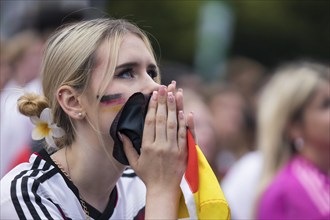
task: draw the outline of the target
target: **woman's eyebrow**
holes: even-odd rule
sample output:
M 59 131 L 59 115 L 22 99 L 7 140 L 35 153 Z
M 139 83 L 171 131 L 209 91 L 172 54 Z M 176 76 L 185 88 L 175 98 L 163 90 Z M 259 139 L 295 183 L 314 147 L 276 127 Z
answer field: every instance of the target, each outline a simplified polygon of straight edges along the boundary
M 154 64 L 150 64 L 149 63 L 148 68 L 154 69 L 158 69 L 158 66 Z
M 139 66 L 139 63 L 137 62 L 130 62 L 122 64 L 121 64 L 115 67 L 117 68 L 115 68 L 116 70 L 121 69 L 131 68 L 134 67 Z M 148 67 L 148 68 L 152 68 L 156 69 L 158 68 L 157 65 L 153 64 L 149 64 Z
M 134 67 L 140 65 L 136 62 L 128 62 L 130 63 L 126 63 L 116 66 L 116 70 L 119 69 L 124 69 Z

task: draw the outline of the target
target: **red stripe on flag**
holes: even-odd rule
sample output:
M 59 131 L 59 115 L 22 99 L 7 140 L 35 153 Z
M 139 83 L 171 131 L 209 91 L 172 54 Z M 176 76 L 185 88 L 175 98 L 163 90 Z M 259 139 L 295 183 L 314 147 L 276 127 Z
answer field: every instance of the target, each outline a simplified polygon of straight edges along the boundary
M 185 173 L 185 177 L 188 184 L 193 194 L 194 193 L 198 191 L 199 182 L 198 169 L 198 158 L 197 154 L 196 145 L 193 137 L 189 129 L 187 129 L 187 137 L 188 155 L 188 159 L 187 168 Z

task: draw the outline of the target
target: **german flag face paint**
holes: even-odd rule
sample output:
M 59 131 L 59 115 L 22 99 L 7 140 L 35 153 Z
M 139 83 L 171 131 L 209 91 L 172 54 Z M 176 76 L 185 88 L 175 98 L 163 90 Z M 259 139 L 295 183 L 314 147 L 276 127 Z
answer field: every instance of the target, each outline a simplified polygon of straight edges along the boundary
M 107 111 L 114 112 L 118 112 L 122 107 L 125 103 L 126 101 L 122 94 L 121 93 L 117 93 L 117 94 L 106 95 L 102 96 L 100 100 L 101 108 L 103 112 L 109 112 Z

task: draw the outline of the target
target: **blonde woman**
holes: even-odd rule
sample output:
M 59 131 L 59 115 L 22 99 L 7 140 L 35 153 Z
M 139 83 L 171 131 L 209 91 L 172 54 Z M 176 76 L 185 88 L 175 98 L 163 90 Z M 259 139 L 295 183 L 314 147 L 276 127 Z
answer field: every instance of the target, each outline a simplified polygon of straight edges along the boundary
M 330 102 L 329 67 L 314 63 L 303 62 L 289 65 L 280 68 L 266 86 L 260 98 L 258 117 L 258 143 L 264 162 L 260 191 L 261 191 L 257 206 L 257 219 L 330 219 L 330 186 L 329 182 L 330 166 Z
M 186 123 L 183 108 L 183 96 L 181 90 L 176 91 L 175 81 L 167 87 L 158 84 L 160 76 L 156 61 L 148 38 L 138 27 L 124 20 L 97 19 L 69 25 L 56 32 L 47 43 L 42 67 L 44 96 L 29 94 L 22 96 L 18 103 L 20 112 L 29 117 L 36 127 L 32 134 L 33 139 L 46 139 L 48 153 L 44 150 L 32 155 L 29 162 L 17 166 L 1 180 L 1 219 L 158 219 L 177 219 L 180 196 L 180 182 L 185 171 L 187 158 L 186 141 Z M 114 141 L 109 134 L 109 129 L 119 110 L 131 95 L 137 92 L 152 94 L 148 108 L 143 134 L 141 155 L 138 155 L 127 135 L 118 133 L 118 137 L 122 140 L 127 158 L 135 173 L 119 162 L 112 156 Z M 187 116 L 188 127 L 193 128 L 192 114 Z

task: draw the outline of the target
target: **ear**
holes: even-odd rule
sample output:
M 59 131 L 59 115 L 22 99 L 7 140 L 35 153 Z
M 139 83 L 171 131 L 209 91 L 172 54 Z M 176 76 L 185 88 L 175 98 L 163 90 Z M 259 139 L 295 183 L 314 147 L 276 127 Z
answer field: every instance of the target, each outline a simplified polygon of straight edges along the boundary
M 84 118 L 84 110 L 79 100 L 79 95 L 76 90 L 69 86 L 64 85 L 66 86 L 61 86 L 57 91 L 57 99 L 58 101 L 65 113 L 69 115 L 69 117 L 73 118 L 74 119 L 79 120 Z
M 288 126 L 288 135 L 291 141 L 292 139 L 293 141 L 297 139 L 297 138 L 301 138 L 303 137 L 302 126 L 301 122 L 291 122 Z

